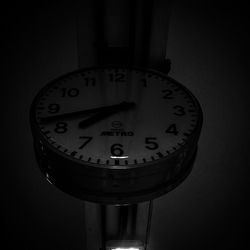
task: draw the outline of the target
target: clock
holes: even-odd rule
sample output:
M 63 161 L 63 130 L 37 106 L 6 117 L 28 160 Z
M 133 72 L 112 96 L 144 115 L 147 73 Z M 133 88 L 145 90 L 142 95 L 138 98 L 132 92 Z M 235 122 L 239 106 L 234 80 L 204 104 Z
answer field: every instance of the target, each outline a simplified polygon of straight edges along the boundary
M 64 75 L 54 80 L 41 89 L 33 101 L 30 112 L 30 120 L 34 141 L 34 147 L 39 165 L 47 180 L 62 190 L 74 196 L 84 200 L 107 204 L 128 204 L 151 200 L 169 191 L 181 183 L 190 172 L 195 155 L 202 124 L 202 112 L 199 103 L 192 93 L 181 84 L 164 73 L 149 69 L 120 65 L 110 65 L 81 69 Z

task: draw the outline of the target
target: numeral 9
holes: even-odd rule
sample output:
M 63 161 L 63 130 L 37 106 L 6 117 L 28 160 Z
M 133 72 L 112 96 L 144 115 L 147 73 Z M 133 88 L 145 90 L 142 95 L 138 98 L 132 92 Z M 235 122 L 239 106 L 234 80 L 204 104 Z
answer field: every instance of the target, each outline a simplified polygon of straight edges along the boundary
M 49 104 L 48 107 L 48 113 L 52 113 L 53 114 L 58 112 L 60 108 L 59 104 L 58 104 L 52 103 L 54 104 Z

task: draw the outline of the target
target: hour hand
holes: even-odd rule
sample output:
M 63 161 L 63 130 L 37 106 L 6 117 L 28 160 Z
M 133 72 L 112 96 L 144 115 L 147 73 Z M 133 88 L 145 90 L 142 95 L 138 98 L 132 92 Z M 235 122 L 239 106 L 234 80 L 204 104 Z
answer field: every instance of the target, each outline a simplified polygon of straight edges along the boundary
M 84 120 L 80 121 L 79 126 L 79 128 L 85 128 L 112 115 L 118 112 L 128 110 L 134 107 L 135 107 L 135 103 L 123 102 L 121 104 L 115 105 L 104 111 L 101 111 Z
M 105 111 L 98 113 L 86 119 L 79 122 L 79 128 L 85 128 L 91 125 L 108 117 L 114 114 L 115 113 L 117 112 L 114 111 Z

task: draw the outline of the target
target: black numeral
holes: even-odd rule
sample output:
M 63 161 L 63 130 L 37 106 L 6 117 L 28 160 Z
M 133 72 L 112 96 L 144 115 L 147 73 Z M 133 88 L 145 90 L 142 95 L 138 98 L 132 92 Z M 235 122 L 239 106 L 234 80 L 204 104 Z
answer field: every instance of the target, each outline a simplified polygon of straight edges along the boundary
M 157 138 L 153 137 L 147 137 L 146 136 L 145 141 L 146 146 L 144 147 L 150 150 L 154 150 L 158 148 L 159 146 L 157 142 L 156 143 Z
M 62 97 L 77 97 L 79 94 L 79 89 L 75 88 L 69 88 L 71 89 L 64 88 L 60 89 L 62 90 Z
M 111 147 L 111 154 L 114 156 L 122 156 L 123 154 L 124 153 L 122 147 L 123 149 L 123 145 L 119 144 L 113 144 Z
M 142 82 L 144 87 L 147 87 L 147 82 L 146 78 L 142 78 L 141 80 Z
M 109 74 L 109 80 L 112 82 L 124 82 L 125 80 L 125 75 L 126 74 L 120 73 L 116 72 L 118 73 L 113 73 Z
M 161 91 L 163 92 L 161 93 L 164 93 L 163 98 L 166 99 L 173 99 L 173 95 L 172 97 L 173 91 L 172 90 L 166 89 Z
M 64 133 L 68 130 L 67 125 L 67 123 L 65 122 L 57 122 L 56 124 L 56 128 L 53 130 L 57 133 Z
M 177 131 L 176 124 L 171 124 L 166 130 L 165 132 L 167 133 L 171 133 L 175 135 L 176 135 L 180 132 Z
M 177 105 L 173 107 L 175 111 L 176 112 L 172 113 L 178 116 L 182 116 L 186 114 L 185 111 L 184 107 L 179 105 Z
M 49 104 L 48 107 L 48 113 L 57 113 L 58 112 L 60 108 L 59 104 L 52 103 L 54 104 Z
M 78 138 L 83 139 L 85 139 L 84 143 L 78 148 L 81 149 L 87 145 L 93 138 L 94 137 L 86 136 L 81 136 Z
M 92 85 L 93 87 L 96 83 L 96 78 L 92 77 L 88 78 L 89 77 L 85 78 L 84 79 L 86 86 Z

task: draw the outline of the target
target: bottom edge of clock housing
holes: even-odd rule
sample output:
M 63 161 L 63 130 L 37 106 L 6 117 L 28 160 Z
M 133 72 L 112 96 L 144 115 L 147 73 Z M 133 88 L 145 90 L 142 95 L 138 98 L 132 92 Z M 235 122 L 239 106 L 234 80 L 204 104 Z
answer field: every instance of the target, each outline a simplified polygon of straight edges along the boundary
M 180 184 L 188 176 L 192 169 L 197 152 L 197 146 L 190 149 L 181 163 L 174 165 L 166 172 L 160 172 L 157 174 L 147 176 L 143 176 L 129 179 L 117 179 L 113 180 L 97 178 L 92 178 L 84 176 L 75 175 L 71 175 L 64 172 L 56 171 L 42 154 L 38 147 L 34 144 L 35 153 L 38 164 L 42 172 L 50 183 L 54 185 L 62 191 L 75 197 L 86 201 L 104 204 L 134 204 L 154 199 L 163 195 L 172 190 Z M 148 185 L 150 179 L 155 180 Z

